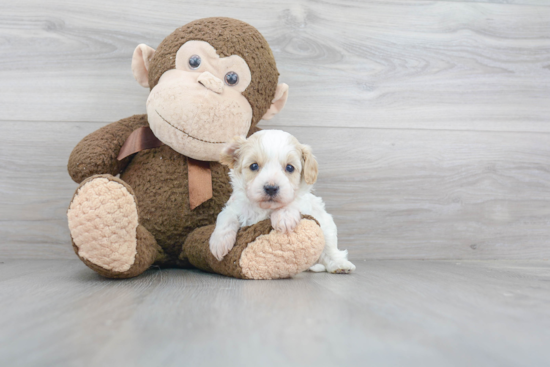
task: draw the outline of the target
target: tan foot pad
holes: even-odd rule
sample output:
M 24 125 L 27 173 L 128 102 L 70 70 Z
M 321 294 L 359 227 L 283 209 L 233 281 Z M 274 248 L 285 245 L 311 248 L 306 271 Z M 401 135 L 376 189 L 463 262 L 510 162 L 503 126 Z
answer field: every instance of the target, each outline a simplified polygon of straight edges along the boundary
M 319 226 L 314 220 L 306 219 L 302 219 L 293 233 L 288 234 L 284 234 L 274 231 L 266 235 L 261 235 L 242 252 L 240 263 L 243 275 L 247 278 L 252 279 L 268 279 L 287 278 L 306 270 L 318 260 L 324 248 L 325 243 L 323 232 Z
M 122 182 L 115 178 L 95 177 L 83 182 L 73 198 L 68 211 L 68 219 L 70 232 L 73 240 L 78 249 L 78 256 L 102 268 L 117 272 L 123 272 L 127 270 L 134 264 L 137 244 L 136 235 L 138 220 L 137 206 L 133 195 Z

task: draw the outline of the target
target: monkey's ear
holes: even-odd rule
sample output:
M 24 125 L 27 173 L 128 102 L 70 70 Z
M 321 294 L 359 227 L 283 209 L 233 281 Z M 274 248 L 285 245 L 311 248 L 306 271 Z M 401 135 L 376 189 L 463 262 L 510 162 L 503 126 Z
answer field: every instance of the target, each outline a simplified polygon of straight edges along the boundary
M 282 110 L 287 101 L 288 95 L 289 86 L 284 83 L 280 83 L 282 84 L 278 84 L 276 91 L 275 96 L 270 107 L 261 119 L 265 120 L 269 120 Z
M 154 49 L 144 44 L 139 44 L 134 51 L 131 66 L 134 77 L 139 84 L 145 88 L 149 88 L 148 78 L 149 66 L 150 61 L 155 53 Z
M 227 166 L 232 169 L 233 169 L 239 157 L 238 156 L 239 150 L 246 141 L 245 137 L 236 136 L 228 143 L 223 147 L 220 156 L 220 163 Z
M 302 145 L 301 149 L 302 151 L 302 157 L 304 161 L 304 165 L 302 173 L 305 181 L 308 185 L 312 185 L 316 182 L 318 174 L 318 164 L 316 159 L 312 153 L 311 147 L 307 145 Z

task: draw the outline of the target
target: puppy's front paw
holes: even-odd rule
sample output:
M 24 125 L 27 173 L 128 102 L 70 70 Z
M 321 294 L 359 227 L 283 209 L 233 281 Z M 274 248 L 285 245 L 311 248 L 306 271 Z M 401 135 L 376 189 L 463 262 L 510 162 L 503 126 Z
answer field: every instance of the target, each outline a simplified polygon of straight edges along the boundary
M 236 240 L 237 232 L 230 230 L 218 230 L 216 229 L 211 236 L 209 241 L 209 245 L 211 253 L 215 256 L 218 261 L 221 261 L 226 254 L 232 249 L 234 245 Z
M 271 219 L 272 227 L 276 230 L 283 233 L 287 233 L 292 232 L 301 220 L 301 215 L 298 209 L 291 208 L 282 208 L 275 211 L 271 214 Z
M 327 266 L 327 272 L 335 274 L 348 274 L 355 270 L 356 266 L 349 261 L 347 260 L 340 260 L 336 261 L 331 261 Z

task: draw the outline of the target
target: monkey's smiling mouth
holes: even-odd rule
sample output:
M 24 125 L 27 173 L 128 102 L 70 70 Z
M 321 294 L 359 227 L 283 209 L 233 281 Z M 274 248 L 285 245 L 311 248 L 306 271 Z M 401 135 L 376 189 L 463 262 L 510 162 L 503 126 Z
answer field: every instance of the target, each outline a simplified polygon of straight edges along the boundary
M 177 130 L 181 132 L 187 136 L 195 140 L 207 143 L 214 144 L 225 144 L 225 142 L 215 142 L 209 141 L 194 137 L 182 129 L 175 126 L 170 122 L 167 120 L 155 109 L 155 111 L 159 117 L 172 127 Z

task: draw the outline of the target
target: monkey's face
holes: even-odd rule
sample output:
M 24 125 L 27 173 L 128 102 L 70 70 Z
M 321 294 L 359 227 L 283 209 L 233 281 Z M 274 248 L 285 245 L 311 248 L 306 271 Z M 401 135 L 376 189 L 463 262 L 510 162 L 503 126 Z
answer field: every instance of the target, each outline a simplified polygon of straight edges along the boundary
M 218 161 L 223 145 L 236 136 L 246 136 L 251 126 L 253 111 L 248 101 L 242 94 L 251 82 L 251 72 L 245 60 L 236 55 L 221 58 L 209 43 L 202 41 L 188 41 L 180 47 L 176 54 L 175 68 L 165 72 L 151 91 L 147 101 L 147 113 L 150 127 L 158 139 L 180 153 L 198 160 L 209 161 Z
M 152 89 L 146 104 L 149 124 L 156 137 L 175 150 L 191 158 L 206 161 L 219 161 L 222 145 L 236 136 L 246 136 L 254 131 L 256 125 L 261 119 L 268 120 L 281 111 L 288 97 L 288 86 L 284 83 L 277 84 L 279 75 L 272 52 L 267 42 L 257 29 L 242 21 L 223 17 L 198 19 L 175 30 L 160 43 L 157 50 L 143 44 L 137 45 L 132 60 L 132 70 L 135 78 L 141 86 Z

